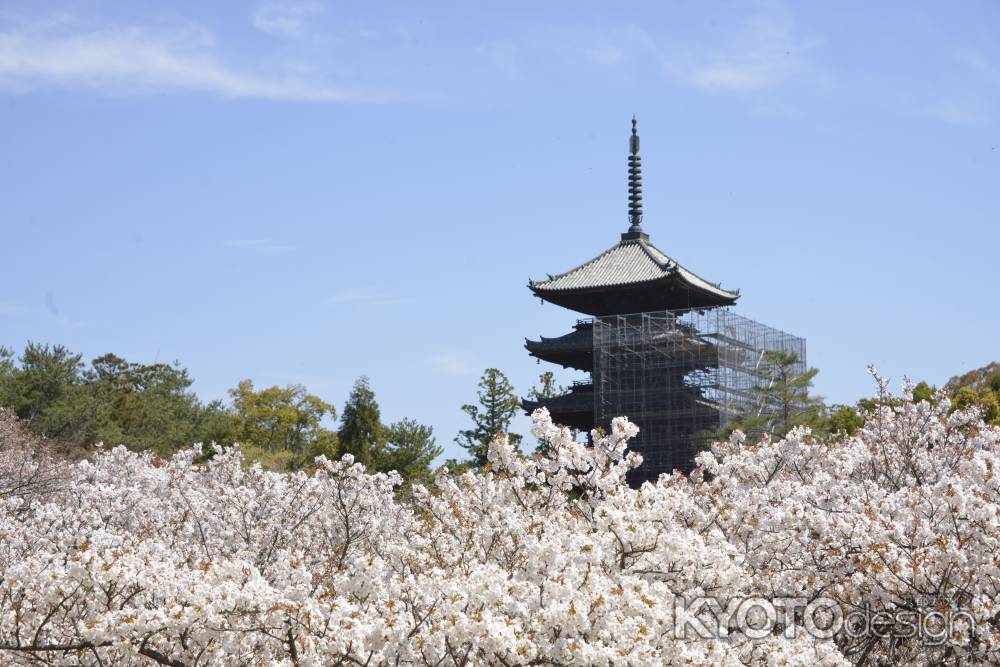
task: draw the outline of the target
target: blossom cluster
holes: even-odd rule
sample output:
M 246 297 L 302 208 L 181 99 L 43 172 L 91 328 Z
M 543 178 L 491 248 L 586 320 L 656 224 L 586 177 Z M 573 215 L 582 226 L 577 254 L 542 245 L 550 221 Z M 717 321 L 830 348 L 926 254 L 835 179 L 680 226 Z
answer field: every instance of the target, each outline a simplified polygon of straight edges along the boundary
M 874 372 L 880 397 L 861 429 L 832 443 L 817 441 L 806 427 L 794 430 L 784 439 L 748 444 L 741 432 L 698 457 L 701 468 L 688 480 L 670 480 L 692 491 L 697 509 L 685 519 L 701 530 L 716 528 L 739 552 L 752 575 L 754 593 L 771 598 L 830 598 L 839 602 L 843 616 L 866 631 L 849 627 L 838 638 L 838 649 L 855 664 L 997 664 L 1000 656 L 1000 429 L 984 423 L 976 409 L 952 411 L 943 393 L 933 401 L 914 401 L 909 383 L 902 397 L 891 397 L 885 381 Z M 955 620 L 941 635 L 931 639 L 912 631 L 912 626 L 933 618 Z
M 548 443 L 548 455 L 526 458 L 501 437 L 492 444 L 486 469 L 454 476 L 442 468 L 433 487 L 416 486 L 401 499 L 397 474 L 370 474 L 348 456 L 297 473 L 274 473 L 242 462 L 238 447 L 223 450 L 205 462 L 199 445 L 163 461 L 118 447 L 62 468 L 62 482 L 37 493 L 0 493 L 0 660 L 3 664 L 128 665 L 480 665 L 830 665 L 997 660 L 1000 495 L 996 478 L 999 432 L 965 410 L 949 414 L 947 402 L 916 404 L 906 398 L 883 401 L 857 434 L 820 444 L 803 428 L 780 440 L 748 443 L 740 433 L 700 457 L 697 471 L 630 489 L 625 474 L 642 460 L 627 448 L 638 427 L 621 417 L 582 444 L 541 409 L 534 414 L 534 435 Z M 821 638 L 805 631 L 805 619 L 792 616 L 764 637 L 735 625 L 709 639 L 678 627 L 675 610 L 706 596 L 727 599 L 762 597 L 830 598 L 868 613 L 962 608 L 972 620 L 934 647 L 884 631 Z

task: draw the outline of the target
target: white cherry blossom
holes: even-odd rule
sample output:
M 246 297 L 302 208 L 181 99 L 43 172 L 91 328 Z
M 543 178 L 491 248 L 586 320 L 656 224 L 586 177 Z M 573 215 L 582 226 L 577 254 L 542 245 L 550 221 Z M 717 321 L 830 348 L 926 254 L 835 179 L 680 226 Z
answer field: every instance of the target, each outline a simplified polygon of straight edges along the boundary
M 487 470 L 453 476 L 442 469 L 433 488 L 415 486 L 405 500 L 397 495 L 398 475 L 369 474 L 352 460 L 318 460 L 310 471 L 277 474 L 243 462 L 236 446 L 203 461 L 200 445 L 163 460 L 117 447 L 60 467 L 57 481 L 29 448 L 5 448 L 0 456 L 0 660 L 3 664 L 170 665 L 772 665 L 923 664 L 998 662 L 1000 567 L 1000 433 L 967 410 L 950 413 L 947 401 L 931 404 L 891 398 L 880 379 L 884 401 L 857 433 L 824 443 L 802 428 L 777 441 L 748 442 L 740 432 L 699 457 L 700 470 L 630 489 L 624 475 L 642 459 L 627 448 L 638 427 L 621 417 L 585 445 L 538 410 L 533 434 L 550 444 L 550 456 L 523 457 L 502 438 L 493 443 Z M 720 600 L 830 599 L 877 622 L 882 635 L 898 613 L 965 612 L 942 642 L 845 632 L 828 639 L 809 634 L 803 614 L 791 614 L 760 638 L 733 621 L 710 638 L 679 631 L 677 609 L 704 596 Z M 5 494 L 16 475 L 45 482 Z

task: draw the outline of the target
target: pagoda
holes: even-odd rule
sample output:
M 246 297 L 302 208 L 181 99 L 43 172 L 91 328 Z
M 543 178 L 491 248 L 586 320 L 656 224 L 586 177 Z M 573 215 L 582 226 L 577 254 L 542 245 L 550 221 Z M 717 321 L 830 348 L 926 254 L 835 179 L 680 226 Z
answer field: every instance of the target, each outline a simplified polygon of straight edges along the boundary
M 804 365 L 804 341 L 738 316 L 730 310 L 741 294 L 699 276 L 653 245 L 643 227 L 641 162 L 636 120 L 633 115 L 628 158 L 628 228 L 617 243 L 595 257 L 570 270 L 541 281 L 529 281 L 529 289 L 541 299 L 591 317 L 578 320 L 571 332 L 557 337 L 526 340 L 525 347 L 537 359 L 588 373 L 588 379 L 576 382 L 566 394 L 543 400 L 522 400 L 522 407 L 529 413 L 545 405 L 555 422 L 583 431 L 607 426 L 613 416 L 625 415 L 638 424 L 641 433 L 629 446 L 643 454 L 644 464 L 629 480 L 635 484 L 658 478 L 659 473 L 691 469 L 695 452 L 705 438 L 717 432 L 722 425 L 754 408 L 752 388 L 760 377 L 761 352 L 766 349 L 794 349 Z

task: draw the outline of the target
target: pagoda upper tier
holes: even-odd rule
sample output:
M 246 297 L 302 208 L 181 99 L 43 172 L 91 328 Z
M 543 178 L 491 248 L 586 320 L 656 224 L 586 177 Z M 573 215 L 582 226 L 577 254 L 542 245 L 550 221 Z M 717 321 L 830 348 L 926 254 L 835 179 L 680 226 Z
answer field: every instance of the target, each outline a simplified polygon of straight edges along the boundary
M 621 241 L 596 257 L 575 268 L 544 281 L 531 281 L 528 286 L 538 297 L 555 304 L 580 312 L 595 316 L 653 311 L 706 309 L 734 304 L 739 296 L 738 290 L 731 291 L 704 279 L 682 266 L 650 243 L 645 233 L 623 233 Z
M 641 162 L 636 122 L 633 116 L 628 163 L 628 214 L 630 225 L 619 242 L 596 257 L 568 271 L 541 281 L 529 281 L 529 288 L 541 299 L 580 312 L 595 316 L 669 310 L 698 310 L 733 305 L 739 296 L 738 290 L 728 290 L 695 274 L 652 245 L 642 227 Z

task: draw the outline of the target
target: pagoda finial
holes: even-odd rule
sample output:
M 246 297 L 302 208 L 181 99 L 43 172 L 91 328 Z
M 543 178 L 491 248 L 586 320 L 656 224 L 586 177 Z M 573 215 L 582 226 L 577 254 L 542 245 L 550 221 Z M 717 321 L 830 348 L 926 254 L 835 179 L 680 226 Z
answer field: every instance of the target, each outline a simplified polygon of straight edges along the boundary
M 622 235 L 623 240 L 648 239 L 641 227 L 642 217 L 642 194 L 641 171 L 641 159 L 639 155 L 639 137 L 637 133 L 637 119 L 633 113 L 632 124 L 632 131 L 629 144 L 630 150 L 628 161 L 628 199 L 629 203 L 628 210 L 630 225 L 628 232 Z

